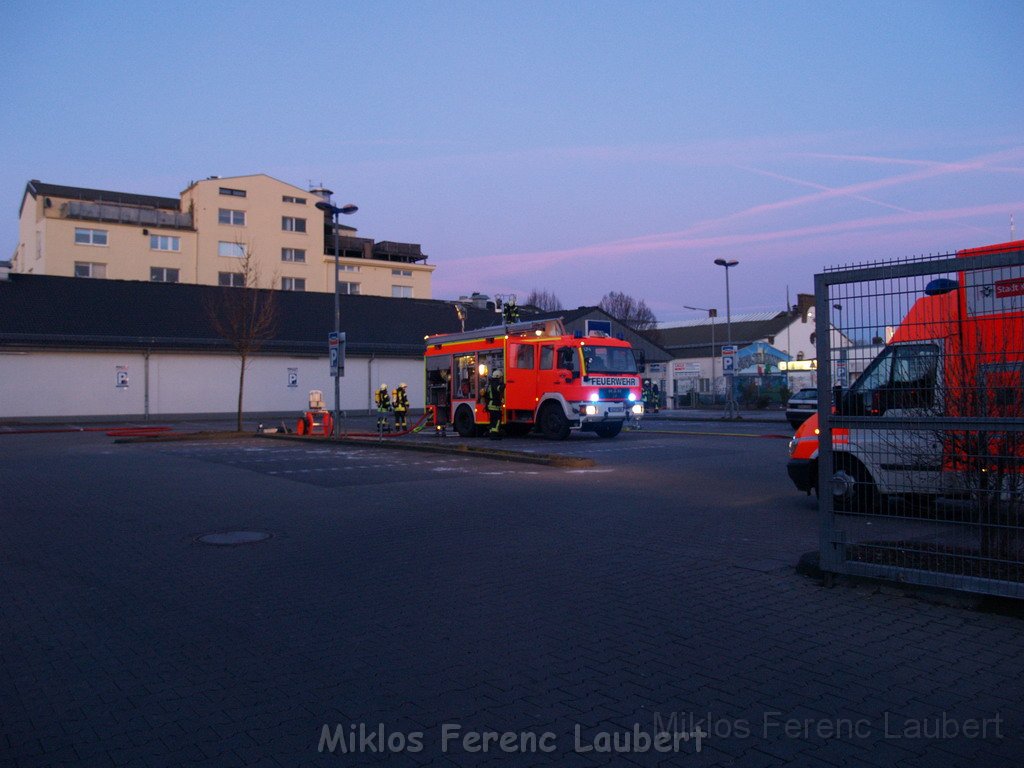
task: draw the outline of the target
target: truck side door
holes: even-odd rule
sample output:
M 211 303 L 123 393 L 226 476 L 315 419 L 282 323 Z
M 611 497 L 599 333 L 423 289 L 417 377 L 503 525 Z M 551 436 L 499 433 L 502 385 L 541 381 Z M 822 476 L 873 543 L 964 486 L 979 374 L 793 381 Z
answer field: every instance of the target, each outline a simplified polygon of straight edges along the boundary
M 537 368 L 538 344 L 510 342 L 505 375 L 506 388 L 505 397 L 508 419 L 517 420 L 531 419 L 536 406 L 538 373 Z

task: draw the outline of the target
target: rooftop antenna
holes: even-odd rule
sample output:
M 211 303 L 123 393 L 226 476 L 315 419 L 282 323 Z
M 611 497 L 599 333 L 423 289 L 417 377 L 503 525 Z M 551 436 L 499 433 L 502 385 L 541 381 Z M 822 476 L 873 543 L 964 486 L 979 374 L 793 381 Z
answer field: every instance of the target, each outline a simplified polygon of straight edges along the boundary
M 466 312 L 464 307 L 460 304 L 456 303 L 455 308 L 456 313 L 460 322 L 462 332 L 466 331 L 465 330 L 465 326 Z

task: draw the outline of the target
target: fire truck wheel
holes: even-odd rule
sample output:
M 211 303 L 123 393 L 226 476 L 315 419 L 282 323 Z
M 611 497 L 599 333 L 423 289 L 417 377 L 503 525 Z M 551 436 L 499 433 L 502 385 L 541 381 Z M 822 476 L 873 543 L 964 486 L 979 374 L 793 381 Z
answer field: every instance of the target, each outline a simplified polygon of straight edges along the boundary
M 539 421 L 540 431 L 545 438 L 553 440 L 563 440 L 567 438 L 570 432 L 570 425 L 560 405 L 554 402 L 550 402 L 541 410 Z
M 872 513 L 877 511 L 880 499 L 874 480 L 863 466 L 856 459 L 846 458 L 837 464 L 837 468 L 831 479 L 831 488 L 833 495 L 833 507 L 836 512 Z
M 602 438 L 615 438 L 621 431 L 623 426 L 622 422 L 618 422 L 611 424 L 603 424 L 595 427 L 595 431 L 598 436 Z
M 455 414 L 454 425 L 457 432 L 460 436 L 466 438 L 475 436 L 476 432 L 476 426 L 473 413 L 469 406 L 464 405 L 459 407 Z

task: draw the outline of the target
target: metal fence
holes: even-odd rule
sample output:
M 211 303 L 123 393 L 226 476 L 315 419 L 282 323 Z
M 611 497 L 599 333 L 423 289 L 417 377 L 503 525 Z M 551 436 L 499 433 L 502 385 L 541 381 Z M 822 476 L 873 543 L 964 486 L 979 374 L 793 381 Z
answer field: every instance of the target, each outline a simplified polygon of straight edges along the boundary
M 830 572 L 865 576 L 980 593 L 1024 598 L 1024 251 L 1018 242 L 1003 252 L 970 252 L 826 271 L 815 278 L 819 402 L 818 477 L 822 569 Z

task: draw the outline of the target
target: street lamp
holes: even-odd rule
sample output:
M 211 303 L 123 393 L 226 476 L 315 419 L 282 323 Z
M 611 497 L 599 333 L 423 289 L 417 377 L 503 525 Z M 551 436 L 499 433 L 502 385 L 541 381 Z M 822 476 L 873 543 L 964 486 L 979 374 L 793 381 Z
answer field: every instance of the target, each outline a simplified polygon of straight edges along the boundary
M 338 342 L 338 360 L 333 373 L 334 383 L 334 411 L 333 428 L 334 436 L 337 437 L 340 421 L 340 375 L 341 371 L 340 320 L 340 301 L 339 282 L 340 260 L 339 216 L 352 214 L 359 210 L 357 206 L 351 203 L 338 207 L 326 201 L 316 202 L 316 207 L 332 217 L 334 236 L 334 326 L 335 338 Z
M 716 372 L 715 367 L 716 356 L 715 347 L 715 320 L 718 311 L 717 308 L 705 308 L 686 305 L 683 305 L 684 308 L 696 311 L 706 311 L 711 321 L 711 353 L 712 375 L 710 380 L 712 399 L 712 405 L 714 405 Z
M 731 310 L 729 276 L 729 269 L 738 265 L 738 260 L 715 259 L 714 264 L 721 266 L 725 269 L 726 292 L 727 306 L 727 342 L 730 347 L 732 346 L 731 330 Z M 737 406 L 734 393 L 734 380 L 731 374 L 728 377 L 729 382 L 728 391 L 728 398 L 725 418 L 739 418 Z

